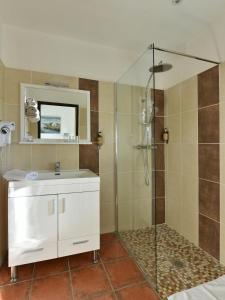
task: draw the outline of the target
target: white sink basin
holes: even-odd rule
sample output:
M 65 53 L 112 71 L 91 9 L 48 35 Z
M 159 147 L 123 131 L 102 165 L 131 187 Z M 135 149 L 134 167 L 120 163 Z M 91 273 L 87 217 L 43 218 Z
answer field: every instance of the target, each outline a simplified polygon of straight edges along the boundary
M 97 177 L 97 175 L 91 171 L 87 169 L 82 169 L 84 170 L 62 170 L 59 175 L 54 172 L 44 171 L 39 171 L 38 176 L 35 180 L 42 180 L 61 179 L 67 179 L 80 178 L 84 178 Z

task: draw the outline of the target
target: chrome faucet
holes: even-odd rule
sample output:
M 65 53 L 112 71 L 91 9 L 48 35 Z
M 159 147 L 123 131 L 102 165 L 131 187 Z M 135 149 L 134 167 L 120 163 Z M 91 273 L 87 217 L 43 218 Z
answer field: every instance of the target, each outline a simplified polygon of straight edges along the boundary
M 59 161 L 55 163 L 55 175 L 60 175 L 60 162 Z

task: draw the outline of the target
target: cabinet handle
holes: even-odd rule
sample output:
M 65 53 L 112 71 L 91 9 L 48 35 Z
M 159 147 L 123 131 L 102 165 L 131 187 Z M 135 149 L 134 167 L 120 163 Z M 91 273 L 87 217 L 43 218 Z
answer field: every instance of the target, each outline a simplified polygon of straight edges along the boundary
M 60 207 L 61 205 L 59 213 L 63 214 L 64 212 L 65 214 L 65 210 L 66 206 L 65 208 L 65 202 L 66 198 L 63 198 L 59 201 L 61 202 L 60 205 L 61 203 Z
M 44 250 L 44 248 L 38 248 L 36 249 L 32 249 L 26 250 L 22 253 L 25 254 L 30 253 L 39 252 Z
M 55 214 L 55 199 L 53 199 L 49 201 L 48 204 L 48 215 L 52 215 Z
M 73 245 L 83 244 L 89 242 L 89 240 L 82 240 L 84 241 L 74 242 L 73 241 Z

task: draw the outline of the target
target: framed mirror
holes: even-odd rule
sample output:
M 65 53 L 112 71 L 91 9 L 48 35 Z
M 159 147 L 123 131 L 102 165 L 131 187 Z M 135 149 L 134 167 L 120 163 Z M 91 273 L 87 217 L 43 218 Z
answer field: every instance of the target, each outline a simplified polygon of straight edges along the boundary
M 77 90 L 73 89 L 41 85 L 21 84 L 21 139 L 21 143 L 54 144 L 65 144 L 69 143 L 78 144 L 90 144 L 90 92 L 88 91 Z

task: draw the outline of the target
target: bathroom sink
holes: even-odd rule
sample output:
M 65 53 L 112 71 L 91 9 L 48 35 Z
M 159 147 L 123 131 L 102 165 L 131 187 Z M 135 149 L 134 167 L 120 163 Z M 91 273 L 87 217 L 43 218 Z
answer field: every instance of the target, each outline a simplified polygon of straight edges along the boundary
M 56 174 L 55 172 L 43 171 L 39 171 L 38 173 L 38 177 L 34 180 L 42 180 L 61 179 L 68 179 L 81 178 L 85 178 L 96 177 L 97 175 L 91 171 L 87 169 L 83 169 L 81 170 L 63 170 L 58 174 Z

